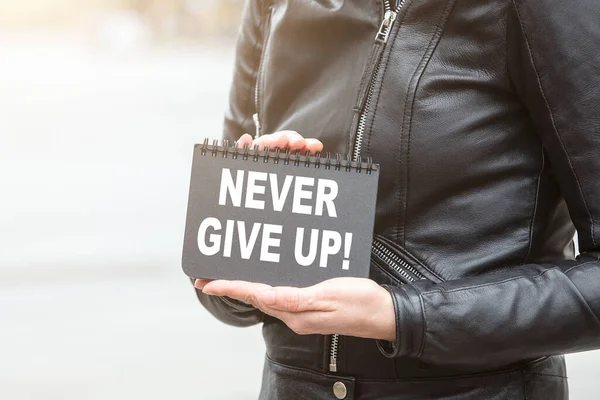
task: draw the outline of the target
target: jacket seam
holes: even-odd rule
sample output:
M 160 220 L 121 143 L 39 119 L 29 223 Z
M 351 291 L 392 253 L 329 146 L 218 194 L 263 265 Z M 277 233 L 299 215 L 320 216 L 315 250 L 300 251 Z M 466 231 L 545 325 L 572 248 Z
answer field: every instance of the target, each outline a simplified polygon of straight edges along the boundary
M 415 287 L 415 290 L 419 299 L 420 304 L 421 308 L 422 328 L 422 334 L 421 345 L 419 351 L 416 358 L 420 358 L 424 352 L 425 346 L 427 327 L 427 321 L 425 315 L 425 311 L 424 302 L 422 297 L 418 290 Z
M 541 373 L 535 372 L 525 372 L 525 375 L 533 375 L 538 376 L 551 377 L 564 379 L 568 379 L 568 377 L 554 374 Z
M 264 66 L 266 54 L 265 54 L 270 36 L 270 29 L 273 10 L 272 6 L 267 5 L 267 0 L 263 0 L 261 20 L 262 29 L 262 35 L 260 43 L 261 45 L 261 52 L 258 61 L 255 83 L 253 93 L 251 92 L 252 101 L 254 102 L 255 113 L 260 117 L 262 111 L 261 108 L 261 100 L 263 100 L 265 90 L 264 89 L 265 84 L 264 73 L 265 66 Z M 262 135 L 262 133 L 257 128 L 257 135 Z
M 529 241 L 528 250 L 522 264 L 526 263 L 531 253 L 533 245 L 534 234 L 535 222 L 537 214 L 538 203 L 542 177 L 545 166 L 545 156 L 544 151 L 542 146 L 541 166 L 537 181 L 537 185 L 535 194 L 533 212 L 531 219 L 529 230 Z
M 261 41 L 254 38 L 253 41 L 253 48 L 252 52 L 253 62 L 253 71 L 255 72 L 253 75 L 254 81 L 254 85 L 249 85 L 248 93 L 246 97 L 246 110 L 250 109 L 251 106 L 254 102 L 254 93 L 256 86 L 258 82 L 258 77 L 260 64 L 262 56 L 262 52 L 264 52 L 264 49 L 261 49 L 258 59 L 258 66 L 256 60 L 258 52 L 259 54 L 258 48 Z M 261 22 L 265 15 L 264 6 L 265 8 L 265 1 L 263 0 L 260 5 L 260 16 L 258 25 L 254 25 L 256 29 L 260 29 L 261 33 L 262 38 L 266 33 L 260 28 Z M 250 116 L 248 112 L 246 112 L 242 121 L 241 128 L 244 133 L 246 123 L 248 122 Z
M 594 263 L 597 263 L 600 259 L 594 259 L 596 260 L 591 260 L 583 263 L 581 264 L 575 265 L 566 270 L 564 273 L 567 274 L 573 270 L 586 265 Z
M 491 282 L 478 285 L 469 286 L 455 289 L 447 290 L 439 289 L 428 291 L 421 294 L 426 295 L 437 293 L 453 293 L 468 290 L 480 288 L 489 286 L 498 285 L 521 279 L 526 278 L 526 276 L 518 276 L 515 277 L 496 282 Z M 553 267 L 531 277 L 531 279 L 536 279 L 550 271 L 560 269 L 557 267 Z
M 406 227 L 406 215 L 408 215 L 409 181 L 410 177 L 409 172 L 411 157 L 410 149 L 412 129 L 412 117 L 416 100 L 416 95 L 422 78 L 443 36 L 446 26 L 447 21 L 455 5 L 455 0 L 448 0 L 446 7 L 440 15 L 436 25 L 436 28 L 424 55 L 419 64 L 418 68 L 423 68 L 417 78 L 416 75 L 416 70 L 411 81 L 416 78 L 415 86 L 412 97 L 410 108 L 408 115 L 408 130 L 406 139 L 407 141 L 407 159 L 404 173 L 406 177 L 405 203 L 403 212 L 404 218 L 404 224 Z M 410 91 L 409 89 L 405 102 L 405 109 L 402 126 L 404 125 L 404 119 L 406 116 L 407 106 Z M 403 243 L 406 248 L 406 228 L 404 228 Z
M 451 293 L 480 288 L 499 284 L 498 285 L 525 278 L 536 279 L 549 272 L 557 270 L 561 271 L 559 267 L 556 266 L 545 270 L 536 275 L 530 277 L 526 276 L 519 276 L 495 282 L 491 282 L 478 285 L 469 286 L 455 289 L 448 290 L 438 289 L 427 291 L 422 293 L 422 295 L 426 295 L 438 293 Z M 566 275 L 567 273 L 576 268 L 582 267 L 589 264 L 597 262 L 599 260 L 593 260 L 572 267 L 567 270 L 562 272 Z
M 398 28 L 395 33 L 393 41 L 389 52 L 387 56 L 388 61 L 383 64 L 383 70 L 381 76 L 381 82 L 380 89 L 377 93 L 377 98 L 373 110 L 373 118 L 371 118 L 367 132 L 369 132 L 365 148 L 367 154 L 369 154 L 370 150 L 372 134 L 373 134 L 372 130 L 374 123 L 375 119 L 376 111 L 378 107 L 381 95 L 381 89 L 383 86 L 383 82 L 385 77 L 385 73 L 389 62 L 389 56 L 393 47 L 393 45 L 401 27 L 401 23 L 406 13 L 404 13 L 400 22 L 399 20 Z M 370 80 L 377 79 L 377 76 L 371 76 Z M 381 54 L 381 62 L 383 62 L 383 58 L 386 54 Z M 412 4 L 412 2 L 408 5 L 407 9 L 409 9 Z M 366 84 L 370 84 L 369 80 Z M 385 48 L 383 50 L 385 53 Z M 369 110 L 364 110 L 367 112 Z
M 524 400 L 528 400 L 527 391 L 527 385 L 525 373 L 523 369 L 521 369 L 522 384 L 523 390 L 523 394 Z
M 392 53 L 396 44 L 396 41 L 401 29 L 403 20 L 409 12 L 415 2 L 411 1 L 403 9 L 403 13 L 402 18 L 399 25 L 397 22 L 396 26 L 398 26 L 394 33 L 393 38 L 389 38 L 390 44 L 389 54 Z M 399 236 L 399 221 L 400 215 L 398 215 L 394 229 L 395 234 L 394 235 L 397 240 Z M 383 85 L 388 68 L 389 60 L 384 64 L 382 74 L 382 79 L 381 81 Z M 381 89 L 376 96 L 378 96 L 375 108 L 373 114 L 373 123 L 375 118 L 378 103 L 381 92 Z M 398 205 L 401 203 L 401 192 L 397 190 L 396 196 Z M 402 146 L 402 138 L 400 137 L 401 142 L 400 147 Z M 407 94 L 406 101 L 408 100 L 408 92 Z M 403 113 L 403 121 L 405 116 Z M 372 124 L 369 128 L 372 129 Z M 372 132 L 369 133 L 371 136 Z M 406 112 L 406 109 L 403 111 Z
M 509 56 L 509 41 L 508 37 L 509 33 L 509 21 L 508 10 L 505 16 L 505 38 L 504 36 L 505 52 L 504 56 L 505 62 L 505 70 L 508 83 L 514 92 L 515 90 L 516 92 L 512 77 L 510 73 Z M 507 6 L 507 9 L 511 6 Z
M 400 304 L 398 304 L 398 300 L 392 291 L 388 289 L 392 298 L 395 310 L 396 322 L 396 332 L 397 338 L 393 345 L 393 356 L 397 356 L 400 351 L 402 347 L 401 338 L 402 333 L 400 328 L 401 324 Z
M 400 126 L 402 131 L 405 122 L 407 111 L 407 106 L 410 94 L 410 85 L 414 77 L 414 73 L 409 83 L 409 87 L 406 94 L 405 99 L 405 106 L 403 111 L 402 122 Z M 396 237 L 400 240 L 400 224 L 402 216 L 406 214 L 404 208 L 403 210 L 399 210 L 396 222 Z M 402 206 L 402 189 L 400 186 L 397 193 L 397 201 L 400 206 Z M 402 173 L 402 155 L 399 158 L 399 165 L 398 165 L 400 184 L 402 183 L 401 179 Z M 402 244 L 405 248 L 406 244 L 405 235 L 407 235 L 404 228 L 401 240 L 402 240 Z M 408 181 L 406 184 L 406 199 L 408 199 Z M 410 160 L 407 154 L 407 165 Z M 402 147 L 402 135 L 401 140 L 400 147 Z M 404 225 L 407 225 L 404 217 Z M 418 64 L 420 65 L 423 60 Z M 402 207 L 405 208 L 406 204 Z M 408 176 L 408 173 L 405 174 Z
M 373 78 L 370 68 L 370 63 L 373 62 L 375 52 L 373 45 L 371 48 L 371 53 L 364 66 L 362 71 L 361 78 L 357 86 L 356 102 L 352 108 L 353 110 L 353 114 L 346 140 L 346 154 L 350 153 L 353 150 L 354 142 L 358 124 L 358 119 L 360 119 L 360 115 L 363 110 L 364 106 L 362 106 L 362 98 L 367 95 L 362 95 L 363 89 L 368 90 L 367 86 L 368 86 Z M 373 8 L 376 14 L 380 14 L 383 7 L 383 3 L 379 0 L 373 3 Z M 367 155 L 369 150 L 368 145 L 366 148 Z
M 537 83 L 549 115 L 554 132 L 566 157 L 570 169 L 575 179 L 577 185 L 591 225 L 590 230 L 592 243 L 595 248 L 596 246 L 594 221 L 581 186 L 579 178 L 572 163 L 571 159 L 563 141 L 562 136 L 559 132 L 554 116 L 554 114 L 544 91 L 539 73 L 525 28 L 515 0 L 512 0 L 512 4 L 520 26 L 531 63 L 535 72 Z
M 500 375 L 522 373 L 522 367 L 513 367 L 515 368 L 502 369 L 479 373 L 473 373 L 462 375 L 423 377 L 416 377 L 384 379 L 370 378 L 360 379 L 360 382 L 377 383 L 396 383 L 400 382 L 409 383 L 449 382 L 455 382 L 458 380 L 467 380 L 483 378 L 493 378 Z M 305 368 L 287 364 L 273 359 L 268 354 L 264 356 L 266 361 L 274 365 L 279 367 L 330 379 L 334 379 L 339 380 L 340 376 L 339 375 L 329 374 L 314 370 L 309 368 Z M 349 380 L 355 381 L 355 377 L 344 377 Z
M 569 279 L 569 281 L 573 287 L 574 290 L 578 293 L 581 298 L 582 301 L 585 305 L 588 311 L 593 315 L 596 321 L 600 326 L 600 318 L 592 309 L 581 291 L 573 281 Z M 577 267 L 573 267 L 568 270 L 568 272 L 572 270 Z M 580 265 L 584 265 L 588 263 L 594 263 L 592 262 L 588 262 Z
M 300 372 L 315 376 L 331 378 L 339 378 L 339 376 L 334 375 L 325 373 L 307 368 L 304 368 L 292 365 L 282 363 L 273 359 L 269 355 L 265 355 L 266 360 L 271 363 L 277 366 L 282 368 L 289 369 Z M 354 378 L 345 378 L 349 380 L 354 381 Z

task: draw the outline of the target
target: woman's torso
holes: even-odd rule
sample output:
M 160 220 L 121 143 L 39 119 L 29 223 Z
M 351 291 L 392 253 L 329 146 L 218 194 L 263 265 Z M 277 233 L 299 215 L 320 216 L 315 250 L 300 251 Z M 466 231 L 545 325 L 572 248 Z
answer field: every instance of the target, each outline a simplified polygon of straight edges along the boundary
M 400 5 L 371 0 L 333 1 L 270 0 L 262 3 L 262 50 L 252 99 L 264 134 L 289 129 L 321 139 L 326 151 L 372 158 L 381 168 L 375 231 L 398 244 L 445 281 L 485 273 L 510 266 L 573 257 L 573 226 L 531 121 L 511 79 L 509 43 L 511 1 L 455 0 L 408 0 Z M 291 393 L 277 371 L 289 367 L 332 379 L 413 381 L 433 383 L 444 377 L 501 372 L 497 377 L 506 391 L 518 386 L 512 397 L 499 389 L 485 398 L 524 398 L 527 381 L 534 388 L 528 369 L 542 368 L 556 374 L 565 373 L 562 358 L 552 358 L 527 367 L 485 364 L 447 368 L 421 364 L 414 360 L 386 359 L 371 340 L 340 337 L 337 372 L 328 371 L 332 338 L 320 336 L 297 336 L 278 320 L 267 318 L 263 327 L 269 359 L 262 397 L 268 400 L 278 393 Z M 470 377 L 452 380 L 445 398 L 484 398 L 474 387 L 494 386 L 490 380 Z M 378 32 L 387 9 L 398 12 L 391 28 Z M 353 399 L 386 398 L 373 396 L 356 388 Z M 373 278 L 385 284 L 390 279 L 374 270 Z M 410 393 L 408 388 L 399 383 L 385 387 Z M 413 398 L 421 396 L 423 383 L 415 384 Z M 567 384 L 561 379 L 554 389 L 563 394 Z

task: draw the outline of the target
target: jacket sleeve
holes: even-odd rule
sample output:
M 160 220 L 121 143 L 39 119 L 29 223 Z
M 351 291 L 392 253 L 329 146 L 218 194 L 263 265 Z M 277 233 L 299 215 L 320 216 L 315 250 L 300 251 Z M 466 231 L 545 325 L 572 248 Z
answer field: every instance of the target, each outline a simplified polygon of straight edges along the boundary
M 516 89 L 527 109 L 547 155 L 578 232 L 581 255 L 575 260 L 564 260 L 549 264 L 525 264 L 496 273 L 436 284 L 420 281 L 412 285 L 390 288 L 395 306 L 399 335 L 391 349 L 380 348 L 388 356 L 407 356 L 438 365 L 468 366 L 485 364 L 504 365 L 544 356 L 590 350 L 600 348 L 600 39 L 600 2 L 596 0 L 579 0 L 575 2 L 556 0 L 512 0 L 508 25 L 509 71 Z
M 237 41 L 233 80 L 230 91 L 229 106 L 225 115 L 223 138 L 231 144 L 245 132 L 253 132 L 254 94 L 254 89 L 262 51 L 262 37 L 263 17 L 266 13 L 265 0 L 246 0 L 242 16 L 242 22 Z M 249 326 L 262 322 L 263 313 L 249 305 L 230 299 L 204 295 L 201 291 L 196 290 L 196 295 L 203 306 L 212 314 L 221 321 L 234 326 Z

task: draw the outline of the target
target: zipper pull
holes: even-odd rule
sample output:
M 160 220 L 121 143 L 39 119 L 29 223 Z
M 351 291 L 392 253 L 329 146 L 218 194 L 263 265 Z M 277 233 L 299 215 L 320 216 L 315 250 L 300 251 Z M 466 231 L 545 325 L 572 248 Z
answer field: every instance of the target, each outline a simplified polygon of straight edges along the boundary
M 393 24 L 396 19 L 397 15 L 396 11 L 389 11 L 385 12 L 384 18 L 382 22 L 378 32 L 376 36 L 376 41 L 379 42 L 386 43 Z
M 261 127 L 258 113 L 254 113 L 256 114 L 253 114 L 253 119 L 255 127 L 255 139 L 257 139 L 260 135 L 260 129 Z
M 330 360 L 329 371 L 332 372 L 337 372 L 337 360 L 339 341 L 339 335 L 335 334 L 331 336 L 330 343 Z
M 330 357 L 330 361 L 329 370 L 331 372 L 337 372 L 337 361 L 334 357 Z

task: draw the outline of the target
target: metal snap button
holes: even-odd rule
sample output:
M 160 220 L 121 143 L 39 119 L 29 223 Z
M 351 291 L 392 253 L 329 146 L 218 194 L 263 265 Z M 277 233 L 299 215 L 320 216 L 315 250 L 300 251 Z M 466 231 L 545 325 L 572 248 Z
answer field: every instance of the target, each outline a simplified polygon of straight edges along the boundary
M 333 392 L 336 398 L 340 400 L 345 399 L 347 395 L 347 389 L 344 383 L 340 382 L 336 382 L 333 386 Z

